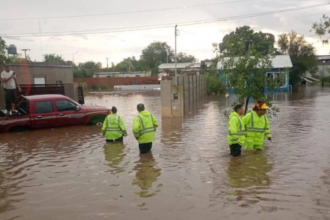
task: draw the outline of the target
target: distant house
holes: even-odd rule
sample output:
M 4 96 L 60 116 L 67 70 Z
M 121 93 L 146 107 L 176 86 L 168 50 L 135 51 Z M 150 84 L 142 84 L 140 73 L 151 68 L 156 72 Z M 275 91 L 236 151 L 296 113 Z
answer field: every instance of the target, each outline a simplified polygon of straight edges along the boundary
M 94 74 L 93 77 L 96 78 L 102 78 L 119 77 L 150 77 L 151 75 L 151 71 L 140 71 L 136 72 L 99 72 Z
M 198 75 L 202 74 L 203 64 L 205 65 L 204 68 L 210 68 L 212 64 L 212 62 L 198 63 L 190 62 L 192 63 L 178 63 L 176 64 L 177 74 L 182 75 Z M 175 72 L 175 63 L 164 63 L 159 66 L 159 76 L 174 76 Z
M 319 55 L 318 57 L 317 55 L 318 65 L 318 70 L 315 75 L 319 77 L 323 76 L 324 73 L 324 76 L 330 76 L 330 55 Z M 307 77 L 311 77 L 313 75 L 308 72 L 306 74 Z
M 275 80 L 278 76 L 279 78 L 280 74 L 285 72 L 285 69 L 290 68 L 293 66 L 289 55 L 277 55 L 279 56 L 275 56 L 271 59 L 273 68 L 265 73 L 268 77 L 272 77 Z M 275 93 L 277 91 L 288 91 L 289 89 L 289 75 L 288 72 L 285 76 L 285 79 L 283 83 L 280 87 L 275 89 Z M 223 67 L 223 61 L 219 61 L 217 65 L 217 69 L 219 70 L 219 77 L 222 78 L 225 83 L 228 83 L 222 71 Z M 226 61 L 230 59 L 231 58 L 227 57 L 223 59 Z M 269 92 L 267 88 L 263 88 L 265 92 Z M 233 93 L 233 89 L 229 89 L 229 92 Z

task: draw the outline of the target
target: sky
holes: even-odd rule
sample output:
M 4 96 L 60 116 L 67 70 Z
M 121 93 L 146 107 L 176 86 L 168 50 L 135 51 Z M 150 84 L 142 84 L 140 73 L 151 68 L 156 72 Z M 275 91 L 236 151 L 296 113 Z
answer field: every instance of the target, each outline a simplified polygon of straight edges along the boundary
M 60 55 L 67 60 L 72 60 L 76 63 L 89 61 L 102 62 L 103 68 L 107 66 L 107 57 L 109 65 L 120 62 L 124 58 L 133 56 L 139 58 L 143 49 L 153 42 L 158 41 L 167 42 L 174 50 L 174 25 L 178 24 L 179 35 L 177 39 L 177 51 L 193 55 L 199 60 L 214 58 L 212 43 L 220 43 L 223 37 L 240 26 L 248 25 L 256 31 L 270 32 L 277 38 L 280 34 L 292 31 L 305 35 L 308 42 L 313 43 L 318 55 L 325 55 L 330 53 L 330 45 L 322 45 L 319 38 L 310 32 L 312 24 L 320 19 L 322 15 L 330 12 L 330 2 L 326 0 L 208 0 L 169 0 L 165 1 L 153 0 L 51 0 L 0 0 L 2 11 L 0 15 L 0 35 L 8 45 L 13 44 L 17 47 L 19 53 L 25 54 L 21 49 L 31 49 L 26 53 L 34 60 L 41 61 L 44 53 L 54 53 Z M 329 3 L 328 5 L 300 10 L 271 14 L 266 12 L 319 5 Z M 236 16 L 253 15 L 257 13 L 265 13 L 269 15 L 231 19 Z

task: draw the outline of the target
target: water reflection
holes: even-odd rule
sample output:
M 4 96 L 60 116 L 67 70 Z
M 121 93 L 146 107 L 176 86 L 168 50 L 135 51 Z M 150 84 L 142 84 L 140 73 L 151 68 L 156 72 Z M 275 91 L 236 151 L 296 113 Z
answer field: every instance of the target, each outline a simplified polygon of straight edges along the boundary
M 255 203 L 259 201 L 259 199 L 255 197 L 254 199 L 250 198 L 244 196 L 260 194 L 263 194 L 265 189 L 269 187 L 271 183 L 271 180 L 267 173 L 271 171 L 273 166 L 272 164 L 269 164 L 266 157 L 262 151 L 244 151 L 244 155 L 239 158 L 233 158 L 228 162 L 228 166 L 227 173 L 229 178 L 230 184 L 234 191 L 230 194 L 236 197 L 236 201 L 246 200 L 246 203 L 241 205 L 247 206 L 252 203 Z
M 106 143 L 104 147 L 104 152 L 106 161 L 110 162 L 105 165 L 109 166 L 111 168 L 110 170 L 111 174 L 115 175 L 116 174 L 121 173 L 125 171 L 125 165 L 121 165 L 126 155 L 126 154 L 124 151 L 125 146 L 124 146 L 123 142 L 116 142 L 112 143 Z
M 157 186 L 158 190 L 153 190 L 153 192 L 150 192 L 153 185 L 157 180 L 157 179 L 161 174 L 161 169 L 157 167 L 157 164 L 151 152 L 148 154 L 140 154 L 140 159 L 136 163 L 135 167 L 132 169 L 136 171 L 136 175 L 134 180 L 133 181 L 132 185 L 136 185 L 140 187 L 141 191 L 140 192 L 136 192 L 136 194 L 143 198 L 146 198 L 155 196 L 160 190 L 159 188 L 163 185 L 160 184 Z

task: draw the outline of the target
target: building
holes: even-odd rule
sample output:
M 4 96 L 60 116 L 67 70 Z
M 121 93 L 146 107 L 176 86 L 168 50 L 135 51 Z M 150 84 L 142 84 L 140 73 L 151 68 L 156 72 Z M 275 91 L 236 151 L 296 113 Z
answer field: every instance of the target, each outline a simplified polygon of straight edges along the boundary
M 151 71 L 141 71 L 137 72 L 99 72 L 94 74 L 93 77 L 94 78 L 103 78 L 126 77 L 150 77 L 151 75 Z
M 291 68 L 293 66 L 289 55 L 277 55 L 279 56 L 275 56 L 271 59 L 273 68 L 265 73 L 268 77 L 272 77 L 275 80 L 281 73 L 285 73 L 285 78 L 282 85 L 279 88 L 275 89 L 275 93 L 277 91 L 288 91 L 289 89 L 289 76 L 288 72 L 285 72 L 286 69 Z M 223 66 L 223 62 L 230 59 L 229 57 L 225 57 L 223 61 L 219 61 L 217 65 L 217 68 L 219 72 L 219 77 L 223 79 L 224 82 L 228 83 L 226 79 L 226 78 L 222 72 Z M 266 87 L 264 89 L 265 92 L 269 92 Z M 233 90 L 229 88 L 229 92 L 233 93 Z M 235 59 L 238 60 L 238 58 Z
M 49 63 L 37 62 L 35 63 L 13 64 L 9 64 L 12 71 L 16 72 L 17 79 L 19 84 L 55 84 L 59 83 L 66 84 L 70 84 L 74 82 L 73 77 L 73 67 L 70 65 L 64 65 L 60 64 L 58 65 Z M 4 69 L 3 65 L 1 67 L 1 73 Z
M 190 63 L 178 63 L 176 64 L 177 74 L 182 75 L 200 75 L 204 73 L 203 71 L 205 68 L 205 70 L 211 67 L 212 63 L 213 62 L 208 62 L 196 63 L 192 62 Z M 175 74 L 175 63 L 164 63 L 166 64 L 162 64 L 158 67 L 159 69 L 159 76 L 174 76 Z
M 31 87 L 47 87 L 46 90 L 53 92 L 58 90 L 51 88 L 57 87 L 59 83 L 64 89 L 64 94 L 74 100 L 78 102 L 79 101 L 78 92 L 78 84 L 74 83 L 73 70 L 72 65 L 62 64 L 58 64 L 38 62 L 33 63 L 9 64 L 11 70 L 15 72 L 17 80 L 21 87 L 24 92 L 25 89 L 24 95 L 30 95 L 32 91 Z M 4 93 L 2 83 L 0 89 L 0 110 L 5 108 L 4 105 Z M 0 65 L 0 72 L 4 71 L 5 67 L 4 65 Z
M 318 57 L 317 55 L 318 65 L 318 70 L 315 74 L 315 76 L 319 77 L 326 76 L 330 76 L 330 55 L 319 55 Z M 311 73 L 307 72 L 306 75 L 307 77 L 311 77 L 312 75 Z

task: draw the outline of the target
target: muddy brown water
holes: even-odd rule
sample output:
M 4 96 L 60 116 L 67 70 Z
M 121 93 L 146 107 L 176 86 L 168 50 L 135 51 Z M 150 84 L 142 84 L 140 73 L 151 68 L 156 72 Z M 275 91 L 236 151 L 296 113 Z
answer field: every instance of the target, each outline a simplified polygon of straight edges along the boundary
M 222 96 L 207 97 L 201 104 L 199 111 L 193 111 L 184 119 L 160 119 L 160 99 L 159 92 L 143 93 L 135 95 L 129 94 L 120 97 L 112 96 L 91 96 L 86 98 L 87 103 L 111 106 L 116 105 L 127 126 L 129 133 L 123 144 L 106 145 L 98 127 L 75 127 L 0 135 L 0 220 L 28 219 L 35 220 L 54 219 L 69 220 L 80 219 L 84 220 L 105 219 L 193 219 L 231 219 L 235 220 L 246 219 L 314 219 L 330 219 L 330 92 L 329 88 L 322 90 L 316 87 L 300 88 L 291 95 L 279 94 L 270 97 L 281 110 L 277 118 L 271 120 L 273 143 L 266 142 L 264 152 L 243 151 L 243 157 L 233 159 L 228 156 L 228 147 L 226 143 L 227 127 L 227 120 L 221 112 L 229 102 Z M 137 114 L 135 107 L 140 102 L 145 103 L 147 109 L 155 115 L 160 123 L 151 155 L 139 156 L 137 144 L 131 132 L 133 118 Z

